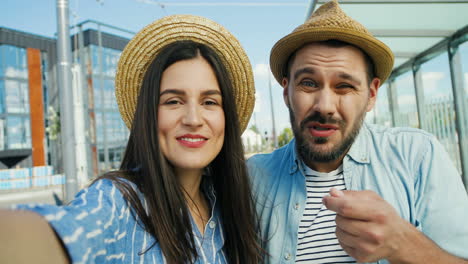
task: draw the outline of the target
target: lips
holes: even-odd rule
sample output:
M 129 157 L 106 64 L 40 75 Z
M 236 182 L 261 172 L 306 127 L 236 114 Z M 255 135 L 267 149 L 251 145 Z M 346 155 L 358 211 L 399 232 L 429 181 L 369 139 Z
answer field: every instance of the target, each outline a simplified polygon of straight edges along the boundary
M 338 126 L 327 124 L 323 124 L 315 122 L 310 124 L 309 123 L 308 127 L 310 134 L 314 137 L 328 137 L 335 133 L 339 128 Z
M 187 134 L 176 138 L 179 143 L 183 146 L 191 148 L 197 148 L 201 147 L 207 142 L 208 138 L 205 137 L 200 135 Z

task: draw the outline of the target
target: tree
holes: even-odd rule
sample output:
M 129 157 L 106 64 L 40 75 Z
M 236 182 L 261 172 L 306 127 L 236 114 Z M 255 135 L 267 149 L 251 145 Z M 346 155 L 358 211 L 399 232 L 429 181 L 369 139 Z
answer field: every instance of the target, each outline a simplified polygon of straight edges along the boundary
M 293 133 L 291 129 L 291 128 L 288 127 L 284 129 L 283 130 L 279 136 L 278 137 L 278 147 L 281 147 L 287 144 L 293 137 Z

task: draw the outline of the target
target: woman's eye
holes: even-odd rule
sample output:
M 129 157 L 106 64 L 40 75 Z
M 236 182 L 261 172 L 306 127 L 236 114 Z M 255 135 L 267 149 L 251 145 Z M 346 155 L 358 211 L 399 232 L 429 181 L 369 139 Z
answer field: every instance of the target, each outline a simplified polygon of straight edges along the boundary
M 206 105 L 218 105 L 218 103 L 216 101 L 212 100 L 207 100 L 203 103 Z
M 172 105 L 180 104 L 180 101 L 179 100 L 171 99 L 173 100 L 168 100 L 163 104 Z

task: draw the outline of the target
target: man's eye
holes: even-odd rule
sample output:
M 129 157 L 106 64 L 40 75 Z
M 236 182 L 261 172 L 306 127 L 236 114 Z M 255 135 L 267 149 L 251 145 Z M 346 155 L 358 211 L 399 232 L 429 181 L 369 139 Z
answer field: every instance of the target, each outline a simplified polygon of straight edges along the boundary
M 341 84 L 340 84 L 336 87 L 339 89 L 355 89 L 355 87 L 353 85 L 345 83 Z
M 304 80 L 300 82 L 301 85 L 306 86 L 315 87 L 316 85 L 317 84 L 313 81 L 309 80 Z

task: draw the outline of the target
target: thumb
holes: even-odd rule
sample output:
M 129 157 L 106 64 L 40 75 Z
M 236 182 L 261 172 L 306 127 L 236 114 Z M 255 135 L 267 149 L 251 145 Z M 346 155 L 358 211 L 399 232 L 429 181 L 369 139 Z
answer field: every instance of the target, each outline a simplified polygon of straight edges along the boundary
M 329 191 L 330 196 L 335 197 L 340 197 L 344 196 L 344 192 L 334 187 L 330 189 L 330 193 Z

